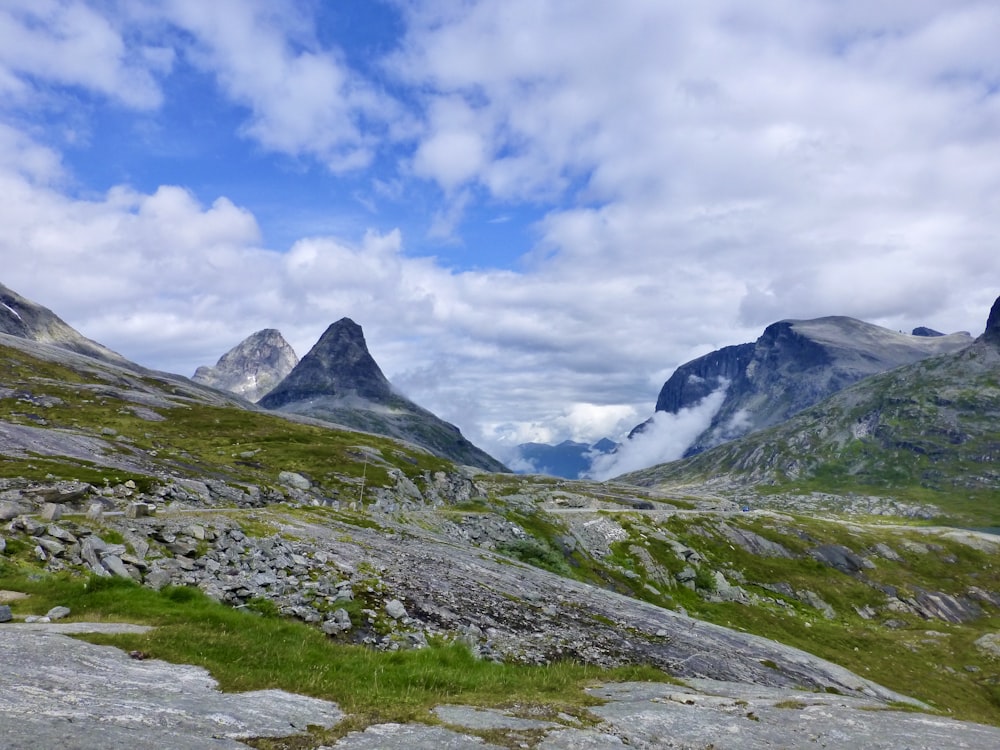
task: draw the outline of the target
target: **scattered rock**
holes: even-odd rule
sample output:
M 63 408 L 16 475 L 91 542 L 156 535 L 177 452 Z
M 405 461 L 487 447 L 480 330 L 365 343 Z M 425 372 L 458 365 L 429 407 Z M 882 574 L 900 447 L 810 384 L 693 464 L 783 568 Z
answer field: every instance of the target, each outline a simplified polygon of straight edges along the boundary
M 984 654 L 992 658 L 1000 658 L 1000 633 L 989 633 L 981 637 L 975 641 L 975 646 Z
M 311 481 L 299 473 L 288 471 L 281 471 L 278 476 L 279 483 L 292 488 L 304 491 L 309 490 L 312 486 Z
M 132 519 L 147 517 L 155 515 L 156 506 L 151 504 L 138 502 L 128 504 L 125 513 L 126 517 Z
M 385 608 L 386 614 L 395 620 L 399 620 L 408 617 L 407 611 L 402 603 L 397 599 L 393 599 L 386 603 Z
M 41 513 L 42 519 L 46 521 L 56 521 L 61 518 L 63 511 L 62 505 L 54 503 L 46 503 L 43 507 Z
M 9 605 L 4 604 L 0 606 L 0 623 L 8 622 L 13 619 L 13 615 L 11 609 Z
M 67 607 L 63 606 L 57 606 L 49 610 L 45 616 L 51 621 L 63 619 L 71 614 L 71 610 Z

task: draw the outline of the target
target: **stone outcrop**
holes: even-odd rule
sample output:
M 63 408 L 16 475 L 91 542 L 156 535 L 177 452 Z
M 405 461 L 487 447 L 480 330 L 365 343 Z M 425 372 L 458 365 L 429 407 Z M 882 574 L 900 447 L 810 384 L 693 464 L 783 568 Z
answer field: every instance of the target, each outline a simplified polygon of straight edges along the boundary
M 276 387 L 298 364 L 299 358 L 278 330 L 264 329 L 251 335 L 223 355 L 214 367 L 203 366 L 198 368 L 192 378 L 196 382 L 240 395 L 250 401 L 256 402 Z
M 244 750 L 247 746 L 239 740 L 254 737 L 282 737 L 305 731 L 309 725 L 332 727 L 343 718 L 343 712 L 333 703 L 277 690 L 265 690 L 242 693 L 223 693 L 204 668 L 152 660 L 135 660 L 123 651 L 110 647 L 93 645 L 69 637 L 62 632 L 108 631 L 100 625 L 65 628 L 55 625 L 7 625 L 0 634 L 0 724 L 5 748 L 169 748 L 173 750 L 201 750 L 208 747 L 224 750 Z
M 655 683 L 621 683 L 594 686 L 587 691 L 599 702 L 588 709 L 599 722 L 588 726 L 564 712 L 532 716 L 528 709 L 444 705 L 432 709 L 440 725 L 381 723 L 348 733 L 317 750 L 499 750 L 503 747 L 537 746 L 540 750 L 578 750 L 582 748 L 653 748 L 665 746 L 750 750 L 800 746 L 907 747 L 922 750 L 991 750 L 1000 743 L 1000 728 L 917 713 L 887 710 L 884 700 L 869 696 L 846 696 L 694 678 L 683 685 Z M 7 747 L 120 748 L 153 747 L 186 750 L 246 748 L 246 738 L 277 738 L 304 732 L 308 727 L 335 728 L 345 716 L 336 704 L 277 690 L 222 694 L 204 668 L 135 659 L 117 649 L 69 638 L 68 633 L 142 631 L 134 626 L 102 623 L 80 623 L 72 625 L 3 626 L 0 641 L 0 721 Z

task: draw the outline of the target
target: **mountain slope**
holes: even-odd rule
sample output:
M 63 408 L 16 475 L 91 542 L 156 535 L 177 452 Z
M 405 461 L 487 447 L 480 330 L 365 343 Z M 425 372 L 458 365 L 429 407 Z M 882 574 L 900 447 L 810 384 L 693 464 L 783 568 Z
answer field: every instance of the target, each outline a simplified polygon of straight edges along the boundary
M 0 283 L 0 333 L 46 344 L 50 344 L 91 357 L 120 364 L 126 364 L 127 360 L 120 355 L 98 343 L 83 336 L 48 309 L 25 298 Z
M 292 371 L 299 360 L 293 349 L 276 329 L 264 329 L 249 336 L 222 356 L 214 367 L 203 366 L 198 368 L 192 378 L 195 382 L 236 393 L 253 402 L 257 401 L 273 389 Z
M 285 379 L 258 403 L 264 408 L 310 417 L 415 443 L 426 448 L 436 455 L 459 463 L 492 471 L 508 471 L 503 465 L 465 439 L 457 427 L 446 422 L 394 391 L 368 350 L 361 327 L 350 319 L 344 318 L 331 325 Z
M 686 455 L 691 455 L 736 438 L 779 423 L 837 391 L 869 376 L 940 354 L 960 349 L 971 343 L 971 338 L 963 333 L 944 336 L 908 335 L 844 316 L 833 316 L 810 320 L 783 320 L 768 326 L 755 343 L 727 347 L 687 363 L 678 368 L 665 383 L 657 399 L 656 410 L 674 413 L 695 405 L 715 390 L 726 388 L 725 399 L 709 425 L 687 450 Z
M 826 491 L 867 491 L 925 497 L 928 490 L 943 508 L 959 498 L 995 495 L 1000 486 L 1000 299 L 991 312 L 986 332 L 968 347 L 864 379 L 775 427 L 708 450 L 696 456 L 628 475 L 621 480 L 649 486 L 705 481 Z M 991 514 L 1000 511 L 995 502 L 982 510 Z

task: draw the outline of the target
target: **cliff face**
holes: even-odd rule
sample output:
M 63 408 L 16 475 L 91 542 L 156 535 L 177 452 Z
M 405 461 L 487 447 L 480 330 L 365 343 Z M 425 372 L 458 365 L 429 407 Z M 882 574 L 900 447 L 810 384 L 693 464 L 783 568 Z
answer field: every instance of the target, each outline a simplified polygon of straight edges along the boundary
M 721 387 L 726 387 L 725 399 L 706 430 L 688 448 L 686 455 L 692 455 L 725 442 L 782 422 L 836 392 L 864 378 L 936 355 L 956 351 L 969 345 L 973 340 L 965 333 L 931 336 L 924 333 L 907 335 L 845 316 L 833 316 L 810 320 L 783 320 L 768 326 L 756 342 L 724 348 L 680 366 L 665 383 L 657 401 L 656 410 L 674 413 L 693 406 Z
M 278 331 L 274 329 L 264 329 L 253 334 L 222 356 L 214 367 L 200 366 L 192 378 L 195 382 L 235 393 L 251 401 L 258 401 L 282 381 L 300 361 L 294 351 Z
M 835 353 L 830 367 L 800 369 L 808 377 L 790 378 L 791 367 L 758 371 L 748 368 L 746 394 L 773 392 L 776 383 L 791 382 L 784 408 L 806 395 L 803 384 L 814 383 L 818 394 L 853 378 L 857 381 L 772 427 L 708 449 L 684 460 L 647 469 L 625 478 L 640 484 L 685 483 L 698 479 L 729 477 L 742 484 L 804 484 L 821 475 L 825 489 L 853 485 L 890 489 L 896 495 L 905 495 L 909 487 L 959 493 L 995 493 L 1000 483 L 997 462 L 1000 451 L 1000 392 L 996 380 L 1000 367 L 1000 300 L 992 308 L 984 335 L 962 348 L 900 366 L 862 379 L 863 365 L 884 364 L 903 354 L 892 349 L 893 339 L 880 333 L 871 344 L 881 343 L 883 358 L 869 363 L 875 348 L 838 348 L 828 336 L 826 349 Z M 780 413 L 773 408 L 756 412 L 759 420 Z M 719 412 L 717 424 L 727 417 Z M 926 339 L 941 342 L 950 337 Z
M 666 382 L 660 392 L 654 410 L 673 413 L 697 403 L 718 388 L 720 379 L 732 382 L 741 378 L 754 353 L 755 344 L 743 344 L 732 346 L 728 346 L 680 366 Z
M 985 331 L 981 339 L 989 343 L 1000 345 L 1000 296 L 994 303 L 989 314 Z

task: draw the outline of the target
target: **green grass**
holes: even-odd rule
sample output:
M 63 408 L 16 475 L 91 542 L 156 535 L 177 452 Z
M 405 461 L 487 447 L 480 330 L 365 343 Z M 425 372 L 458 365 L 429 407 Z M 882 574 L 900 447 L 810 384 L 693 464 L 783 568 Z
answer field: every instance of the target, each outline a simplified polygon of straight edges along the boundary
M 105 578 L 75 579 L 60 575 L 25 576 L 8 564 L 0 568 L 0 587 L 32 594 L 29 599 L 13 603 L 14 611 L 37 612 L 59 604 L 70 607 L 75 620 L 124 621 L 157 626 L 147 634 L 88 635 L 89 641 L 147 652 L 152 658 L 207 667 L 225 692 L 275 688 L 335 701 L 355 719 L 344 726 L 356 728 L 376 722 L 429 720 L 428 709 L 447 702 L 486 706 L 542 704 L 568 710 L 596 703 L 582 689 L 594 682 L 624 680 L 669 681 L 667 674 L 644 666 L 607 670 L 563 661 L 538 667 L 478 661 L 464 646 L 440 642 L 428 649 L 387 653 L 334 642 L 316 628 L 276 617 L 267 605 L 256 606 L 265 616 L 236 610 L 210 600 L 196 589 L 169 587 L 158 593 L 124 580 Z

